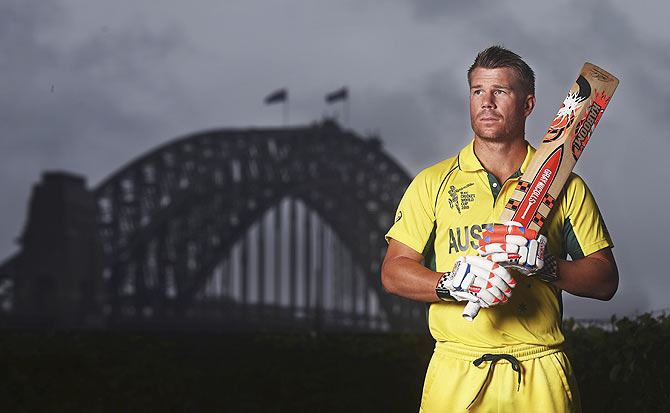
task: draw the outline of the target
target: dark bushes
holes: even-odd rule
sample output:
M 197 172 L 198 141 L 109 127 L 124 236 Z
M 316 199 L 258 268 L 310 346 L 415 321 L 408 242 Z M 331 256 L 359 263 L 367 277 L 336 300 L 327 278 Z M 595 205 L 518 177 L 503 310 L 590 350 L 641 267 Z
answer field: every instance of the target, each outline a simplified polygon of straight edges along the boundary
M 348 335 L 340 334 L 306 335 L 271 334 L 239 335 L 208 333 L 65 332 L 5 331 L 0 334 L 0 397 L 4 411 L 229 411 L 409 412 L 418 410 L 423 377 L 433 348 L 433 341 L 428 335 Z M 579 327 L 571 320 L 565 321 L 566 349 L 579 381 L 584 411 L 670 411 L 670 381 L 666 375 L 670 370 L 670 317 L 654 318 L 647 314 L 633 319 L 613 319 L 614 331 Z

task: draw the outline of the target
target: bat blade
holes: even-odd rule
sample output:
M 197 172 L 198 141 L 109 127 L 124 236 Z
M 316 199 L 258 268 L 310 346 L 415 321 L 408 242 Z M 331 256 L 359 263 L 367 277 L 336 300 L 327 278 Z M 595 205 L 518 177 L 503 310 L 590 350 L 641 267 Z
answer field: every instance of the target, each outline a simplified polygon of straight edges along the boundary
M 583 67 L 577 79 L 568 93 L 530 163 L 518 183 L 500 218 L 501 222 L 510 221 L 517 221 L 527 228 L 538 231 L 544 223 L 556 200 L 608 104 L 619 82 L 617 78 L 600 68 L 587 62 Z
M 543 225 L 571 172 L 582 153 L 611 98 L 619 82 L 617 78 L 599 67 L 586 62 L 563 102 L 542 141 L 521 178 L 500 217 L 500 222 L 515 221 L 520 223 L 526 228 L 539 231 Z M 463 317 L 470 322 L 475 318 L 480 308 L 477 303 L 469 302 L 465 307 Z

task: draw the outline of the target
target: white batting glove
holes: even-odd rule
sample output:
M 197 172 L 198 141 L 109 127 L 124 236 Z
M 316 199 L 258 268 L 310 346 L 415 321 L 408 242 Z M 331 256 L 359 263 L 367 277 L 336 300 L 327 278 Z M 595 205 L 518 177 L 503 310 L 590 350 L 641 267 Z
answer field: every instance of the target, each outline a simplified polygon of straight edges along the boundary
M 514 269 L 527 276 L 537 276 L 544 281 L 554 281 L 558 279 L 556 262 L 553 256 L 546 252 L 547 238 L 543 235 L 538 236 L 536 232 L 525 228 L 516 222 L 511 221 L 501 225 L 495 225 L 484 232 L 479 243 L 478 253 L 484 257 L 491 257 L 494 261 L 499 262 L 506 268 Z M 545 262 L 549 263 L 545 269 Z
M 510 298 L 515 281 L 506 269 L 489 259 L 473 255 L 460 257 L 456 260 L 453 270 L 444 274 L 437 283 L 436 290 L 438 297 L 444 300 L 454 299 L 458 301 L 466 300 L 478 304 L 483 307 L 488 307 L 506 302 Z

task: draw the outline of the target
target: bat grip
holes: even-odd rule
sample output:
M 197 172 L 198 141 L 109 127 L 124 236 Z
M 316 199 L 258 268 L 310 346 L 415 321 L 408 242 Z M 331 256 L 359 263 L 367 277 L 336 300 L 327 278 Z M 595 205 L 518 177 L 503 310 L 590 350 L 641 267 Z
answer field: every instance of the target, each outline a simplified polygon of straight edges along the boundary
M 476 303 L 472 302 L 468 302 L 465 307 L 462 314 L 463 318 L 468 321 L 472 322 L 477 315 L 481 307 Z

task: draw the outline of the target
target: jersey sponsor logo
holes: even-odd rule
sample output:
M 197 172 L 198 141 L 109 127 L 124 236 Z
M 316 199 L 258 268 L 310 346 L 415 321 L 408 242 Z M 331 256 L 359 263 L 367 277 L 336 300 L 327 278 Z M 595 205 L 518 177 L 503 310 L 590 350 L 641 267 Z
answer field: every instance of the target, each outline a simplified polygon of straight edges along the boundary
M 478 247 L 478 242 L 481 238 L 481 233 L 495 224 L 489 223 L 488 224 L 467 226 L 453 228 L 449 228 L 448 232 L 449 236 L 449 254 L 464 252 L 471 248 L 476 250 Z
M 466 189 L 475 183 L 470 183 L 460 188 L 456 188 L 453 184 L 448 191 L 449 197 L 449 205 L 451 209 L 456 209 L 459 215 L 461 214 L 461 210 L 465 210 L 470 208 L 469 204 L 475 200 L 475 194 L 469 193 Z

